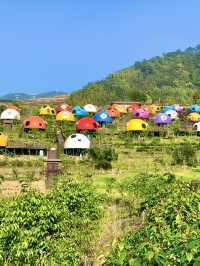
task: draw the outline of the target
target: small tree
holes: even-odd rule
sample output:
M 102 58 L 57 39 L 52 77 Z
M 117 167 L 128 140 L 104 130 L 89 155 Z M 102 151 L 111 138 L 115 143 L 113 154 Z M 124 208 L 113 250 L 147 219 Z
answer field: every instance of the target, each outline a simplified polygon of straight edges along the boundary
M 5 105 L 0 105 L 0 113 L 4 111 L 5 109 Z
M 112 161 L 118 159 L 118 155 L 116 153 L 114 149 L 106 148 L 107 149 L 94 148 L 89 150 L 89 156 L 95 163 L 95 167 L 99 169 L 101 168 L 104 169 L 111 169 L 112 167 Z
M 174 148 L 173 153 L 172 152 L 173 163 L 176 164 L 192 166 L 196 164 L 197 160 L 196 156 L 196 152 L 193 146 L 189 143 L 185 143 L 182 145 Z

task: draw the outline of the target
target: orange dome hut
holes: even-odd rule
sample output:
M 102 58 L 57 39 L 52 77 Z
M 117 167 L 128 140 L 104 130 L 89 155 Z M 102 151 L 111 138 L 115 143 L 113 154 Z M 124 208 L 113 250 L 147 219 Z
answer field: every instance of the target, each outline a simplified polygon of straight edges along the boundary
M 8 105 L 7 108 L 7 109 L 11 109 L 15 110 L 20 113 L 21 111 L 21 109 L 16 106 L 11 104 L 12 105 Z
M 24 129 L 39 129 L 43 130 L 47 127 L 47 123 L 42 117 L 38 116 L 30 116 L 30 117 L 26 119 L 23 123 Z
M 113 117 L 113 118 L 118 117 L 120 116 L 120 112 L 119 112 L 115 109 L 113 108 L 111 108 L 106 111 L 109 115 Z
M 125 106 L 118 104 L 113 104 L 111 107 L 111 108 L 116 110 L 121 114 L 126 114 L 127 112 L 127 110 Z
M 133 112 L 140 108 L 141 108 L 141 104 L 136 103 L 132 103 L 129 108 L 129 112 Z
M 71 112 L 72 108 L 71 106 L 65 103 L 61 104 L 56 107 L 56 113 L 62 112 L 63 111 L 67 111 Z
M 161 109 L 161 107 L 160 106 L 155 104 L 152 104 L 149 106 L 149 110 L 151 114 L 154 114 L 160 111 Z

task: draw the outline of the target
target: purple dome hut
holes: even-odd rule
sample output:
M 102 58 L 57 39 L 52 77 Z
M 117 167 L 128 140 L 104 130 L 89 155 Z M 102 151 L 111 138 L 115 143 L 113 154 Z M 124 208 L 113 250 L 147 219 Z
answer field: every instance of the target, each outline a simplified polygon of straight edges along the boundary
M 171 119 L 167 114 L 163 113 L 159 113 L 155 115 L 153 119 L 155 124 L 159 125 L 164 124 L 170 124 L 172 122 Z

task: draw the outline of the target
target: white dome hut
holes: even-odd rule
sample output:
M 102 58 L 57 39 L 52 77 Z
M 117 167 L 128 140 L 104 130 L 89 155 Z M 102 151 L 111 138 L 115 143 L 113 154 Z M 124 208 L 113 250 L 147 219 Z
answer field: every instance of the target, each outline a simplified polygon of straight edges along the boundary
M 74 155 L 78 155 L 83 154 L 89 149 L 91 144 L 89 138 L 82 134 L 76 133 L 71 135 L 70 135 L 66 140 L 64 144 L 64 148 L 65 154 Z
M 20 120 L 20 114 L 17 110 L 13 109 L 5 109 L 1 114 L 0 119 L 3 120 Z

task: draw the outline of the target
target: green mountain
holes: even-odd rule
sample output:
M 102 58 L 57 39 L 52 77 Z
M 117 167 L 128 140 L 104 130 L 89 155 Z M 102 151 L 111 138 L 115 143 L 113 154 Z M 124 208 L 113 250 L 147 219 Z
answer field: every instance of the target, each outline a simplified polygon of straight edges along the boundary
M 52 97 L 64 94 L 64 92 L 55 91 L 52 91 L 48 92 L 37 94 L 18 93 L 14 93 L 8 94 L 1 96 L 0 95 L 0 100 L 18 100 L 16 99 L 26 100 L 34 98 L 39 98 Z
M 93 103 L 102 105 L 107 104 L 114 100 L 137 100 L 147 102 L 155 102 L 172 103 L 176 102 L 183 103 L 199 102 L 200 94 L 200 44 L 196 48 L 189 48 L 184 51 L 177 50 L 179 51 L 163 54 L 159 57 L 155 57 L 149 60 L 144 60 L 122 70 L 111 74 L 103 80 L 88 84 L 82 89 L 72 93 L 69 97 L 70 104 L 78 104 L 82 105 L 88 103 Z

